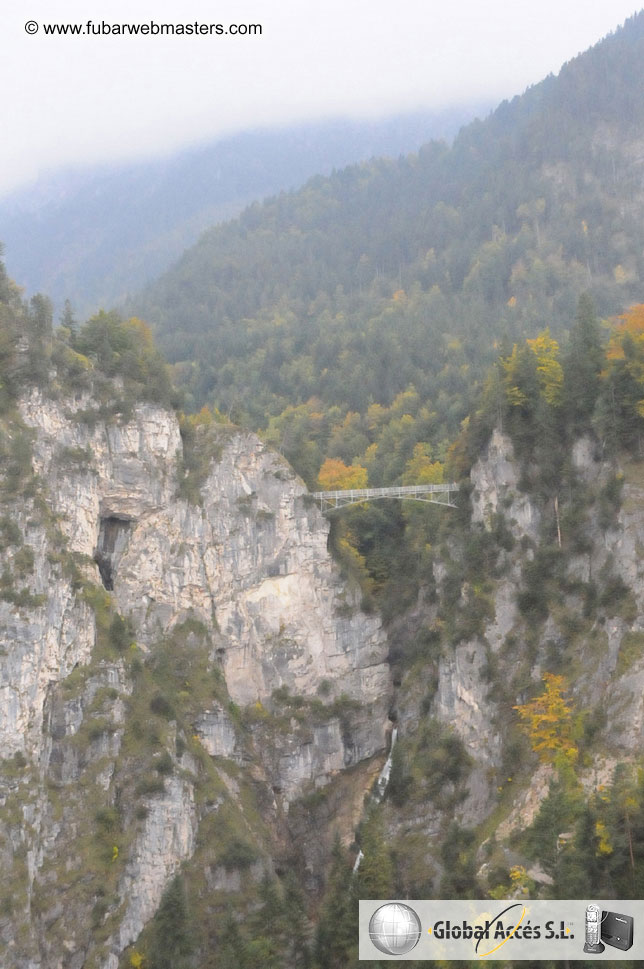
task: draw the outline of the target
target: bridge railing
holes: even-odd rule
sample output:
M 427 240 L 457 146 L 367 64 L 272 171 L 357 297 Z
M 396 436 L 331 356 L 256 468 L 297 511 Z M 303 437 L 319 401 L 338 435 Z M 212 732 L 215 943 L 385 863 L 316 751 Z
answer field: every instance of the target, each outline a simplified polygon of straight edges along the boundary
M 454 483 L 446 484 L 430 484 L 412 485 L 384 488 L 366 488 L 316 492 L 311 495 L 319 502 L 322 509 L 336 508 L 365 501 L 386 498 L 392 498 L 414 500 L 456 507 L 451 498 L 458 490 L 458 485 Z

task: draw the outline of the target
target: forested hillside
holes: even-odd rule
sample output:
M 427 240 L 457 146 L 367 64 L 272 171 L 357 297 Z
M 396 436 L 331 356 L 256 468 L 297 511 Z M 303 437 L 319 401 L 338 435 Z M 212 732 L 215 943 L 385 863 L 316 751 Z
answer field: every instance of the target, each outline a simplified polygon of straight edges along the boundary
M 433 142 L 400 161 L 377 160 L 308 181 L 304 188 L 249 207 L 236 221 L 212 229 L 175 267 L 132 304 L 135 312 L 151 322 L 193 409 L 208 403 L 240 423 L 262 429 L 312 485 L 325 457 L 366 466 L 373 485 L 398 482 L 417 445 L 441 460 L 478 394 L 484 372 L 500 351 L 510 351 L 513 342 L 547 328 L 559 340 L 569 327 L 582 291 L 591 294 L 602 318 L 640 301 L 644 261 L 644 76 L 644 14 L 639 14 L 608 38 L 490 116 L 463 129 L 452 147 Z
M 335 120 L 246 132 L 155 160 L 44 173 L 36 183 L 0 198 L 0 234 L 6 246 L 9 271 L 32 293 L 45 291 L 60 309 L 67 298 L 83 317 L 103 306 L 113 306 L 163 272 L 212 224 L 234 216 L 254 199 L 297 186 L 314 173 L 330 173 L 334 168 L 380 155 L 396 157 L 411 150 L 429 138 L 454 138 L 460 127 L 488 107 L 473 105 L 437 111 L 424 111 L 376 121 Z

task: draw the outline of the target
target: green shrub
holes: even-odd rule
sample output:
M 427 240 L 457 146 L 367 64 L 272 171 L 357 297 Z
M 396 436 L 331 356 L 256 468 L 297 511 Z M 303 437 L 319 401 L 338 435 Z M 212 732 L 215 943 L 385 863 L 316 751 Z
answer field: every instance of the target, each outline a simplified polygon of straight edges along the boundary
M 638 631 L 631 631 L 624 634 L 621 642 L 617 659 L 616 672 L 618 676 L 624 675 L 630 668 L 644 656 L 644 632 Z
M 134 628 L 130 618 L 124 618 L 117 613 L 115 613 L 110 623 L 108 635 L 110 645 L 119 652 L 122 653 L 131 645 L 134 634 Z
M 165 776 L 172 774 L 174 767 L 172 759 L 167 751 L 164 752 L 159 759 L 155 761 L 154 766 L 156 770 L 160 775 Z
M 165 785 L 163 780 L 161 777 L 149 775 L 142 778 L 137 785 L 135 791 L 136 796 L 152 796 L 165 793 Z
M 150 699 L 150 710 L 155 714 L 169 720 L 175 719 L 175 711 L 173 706 L 169 699 L 163 694 L 158 692 Z
M 228 870 L 240 869 L 243 870 L 249 868 L 258 858 L 258 854 L 255 848 L 248 843 L 237 838 L 233 838 L 227 844 L 219 856 L 218 861 Z
M 14 545 L 19 546 L 22 544 L 23 538 L 21 530 L 18 524 L 10 516 L 5 516 L 0 519 L 0 551 Z

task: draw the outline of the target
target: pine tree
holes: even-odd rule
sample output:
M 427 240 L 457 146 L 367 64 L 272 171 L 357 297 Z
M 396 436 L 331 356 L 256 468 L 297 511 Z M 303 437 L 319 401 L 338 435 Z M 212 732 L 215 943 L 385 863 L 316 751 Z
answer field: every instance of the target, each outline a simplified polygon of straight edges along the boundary
M 587 294 L 582 294 L 579 300 L 575 322 L 570 333 L 569 348 L 564 360 L 564 399 L 566 415 L 573 432 L 578 433 L 589 425 L 600 390 L 600 376 L 605 360 L 602 346 L 600 325 L 592 298 Z
M 61 326 L 67 328 L 70 332 L 73 341 L 73 337 L 76 332 L 78 324 L 77 323 L 70 300 L 66 298 L 63 310 L 60 317 L 60 322 Z
M 245 956 L 245 942 L 238 923 L 231 910 L 223 922 L 223 928 L 214 948 L 216 949 L 216 958 L 212 965 L 219 969 L 247 969 L 247 964 Z
M 188 906 L 184 888 L 181 878 L 176 876 L 165 891 L 158 910 L 153 921 L 149 960 L 149 969 L 187 969 L 190 965 L 190 957 L 195 947 L 188 910 Z
M 368 815 L 361 828 L 360 835 L 360 845 L 364 855 L 356 878 L 359 898 L 364 899 L 381 899 L 390 897 L 393 881 L 393 866 L 390 852 L 385 840 L 384 829 L 381 812 L 376 808 Z
M 358 893 L 347 852 L 342 846 L 337 834 L 332 851 L 332 861 L 316 937 L 314 966 L 318 969 L 349 969 L 357 955 L 358 915 Z
M 305 910 L 305 902 L 296 877 L 294 873 L 290 872 L 285 877 L 285 905 L 289 926 L 288 963 L 290 969 L 309 969 L 311 962 L 311 956 L 308 942 L 309 938 L 309 928 Z
M 250 923 L 249 930 L 252 937 L 245 947 L 245 956 L 248 969 L 281 969 L 290 940 L 290 915 L 288 911 L 278 883 L 266 874 L 260 886 L 259 893 L 262 904 Z

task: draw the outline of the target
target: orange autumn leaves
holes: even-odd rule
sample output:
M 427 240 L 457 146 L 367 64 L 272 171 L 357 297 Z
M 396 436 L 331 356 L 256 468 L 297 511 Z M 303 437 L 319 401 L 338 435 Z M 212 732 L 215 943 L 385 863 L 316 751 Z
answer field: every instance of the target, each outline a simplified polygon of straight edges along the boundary
M 368 479 L 367 469 L 359 465 L 347 465 L 339 458 L 327 458 L 321 466 L 318 476 L 318 482 L 322 490 L 328 491 L 358 489 L 366 488 Z
M 635 304 L 625 314 L 618 316 L 606 350 L 606 357 L 608 361 L 625 359 L 630 345 L 638 351 L 637 355 L 641 360 L 644 355 L 644 304 Z

